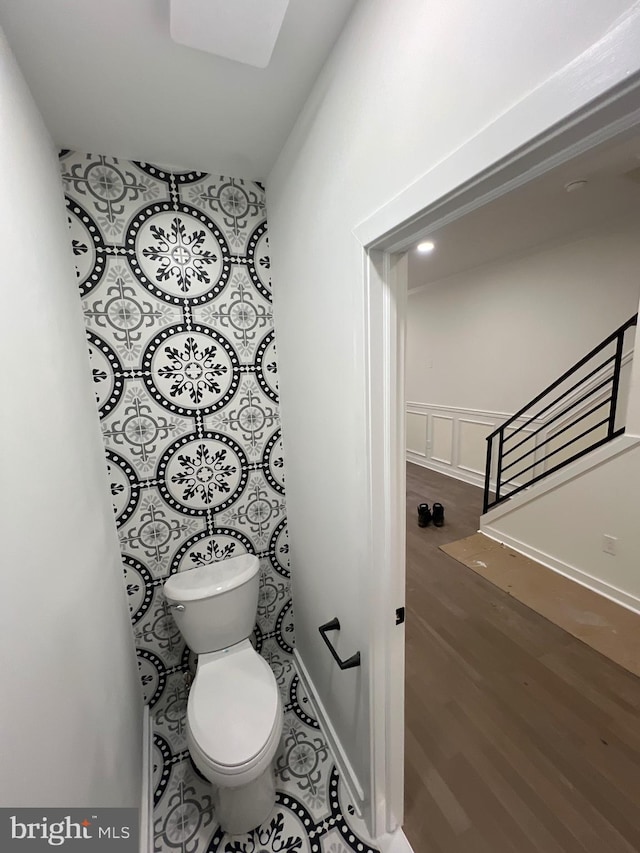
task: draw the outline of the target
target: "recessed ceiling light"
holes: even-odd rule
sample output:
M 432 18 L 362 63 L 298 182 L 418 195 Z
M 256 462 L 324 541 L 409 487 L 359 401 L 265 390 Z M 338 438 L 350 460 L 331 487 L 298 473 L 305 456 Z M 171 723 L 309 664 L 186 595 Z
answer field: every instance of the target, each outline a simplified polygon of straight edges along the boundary
M 419 252 L 427 254 L 432 252 L 435 248 L 435 244 L 431 241 L 425 241 L 418 244 L 417 249 Z

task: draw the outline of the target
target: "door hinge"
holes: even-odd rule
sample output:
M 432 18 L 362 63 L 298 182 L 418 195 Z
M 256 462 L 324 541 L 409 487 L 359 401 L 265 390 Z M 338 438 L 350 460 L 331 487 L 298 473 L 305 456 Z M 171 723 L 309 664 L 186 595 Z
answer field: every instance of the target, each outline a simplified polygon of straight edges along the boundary
M 405 622 L 405 607 L 401 607 L 396 609 L 395 614 L 396 620 L 395 625 L 399 625 Z

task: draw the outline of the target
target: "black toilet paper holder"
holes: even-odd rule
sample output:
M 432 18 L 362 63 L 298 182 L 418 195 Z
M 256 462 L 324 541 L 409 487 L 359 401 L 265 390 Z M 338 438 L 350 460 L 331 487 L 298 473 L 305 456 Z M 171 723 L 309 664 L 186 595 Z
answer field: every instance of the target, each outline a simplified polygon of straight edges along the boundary
M 353 655 L 345 660 L 341 659 L 327 635 L 328 631 L 340 630 L 340 624 L 339 620 L 336 616 L 328 622 L 320 626 L 318 630 L 331 653 L 341 670 L 344 670 L 360 666 L 361 662 L 361 656 L 359 651 Z

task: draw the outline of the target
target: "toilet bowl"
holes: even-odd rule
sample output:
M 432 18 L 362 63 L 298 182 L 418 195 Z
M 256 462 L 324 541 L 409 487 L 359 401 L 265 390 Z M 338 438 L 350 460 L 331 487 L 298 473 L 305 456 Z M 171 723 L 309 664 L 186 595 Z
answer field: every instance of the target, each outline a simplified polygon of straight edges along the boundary
M 248 640 L 231 648 L 199 657 L 196 676 L 189 694 L 186 732 L 189 751 L 196 766 L 214 787 L 213 797 L 217 819 L 231 835 L 245 832 L 261 824 L 269 815 L 274 805 L 275 787 L 272 765 L 282 734 L 283 713 L 279 690 L 269 665 L 253 648 Z
M 245 641 L 231 648 L 199 657 L 196 675 L 189 694 L 187 713 L 187 737 L 194 750 L 194 760 L 203 774 L 215 784 L 236 787 L 252 781 L 263 771 L 273 758 L 277 749 L 282 729 L 283 712 L 278 687 L 268 663 L 254 650 L 249 641 Z
M 266 820 L 275 805 L 275 786 L 273 762 L 280 740 L 283 724 L 283 709 L 277 682 L 268 662 L 256 652 L 248 638 L 255 620 L 258 586 L 258 561 L 255 555 L 247 555 L 203 566 L 173 575 L 164 584 L 168 606 L 173 610 L 177 624 L 191 649 L 199 653 L 196 674 L 188 698 L 186 732 L 188 748 L 194 763 L 203 776 L 211 782 L 216 818 L 224 830 L 233 835 L 248 832 Z

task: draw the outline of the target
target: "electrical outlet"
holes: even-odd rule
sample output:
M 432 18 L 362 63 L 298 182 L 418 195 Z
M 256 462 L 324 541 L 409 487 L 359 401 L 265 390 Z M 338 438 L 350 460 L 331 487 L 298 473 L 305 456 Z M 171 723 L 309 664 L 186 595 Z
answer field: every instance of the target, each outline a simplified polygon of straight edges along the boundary
M 605 534 L 602 538 L 602 549 L 604 553 L 614 556 L 616 555 L 617 537 Z

